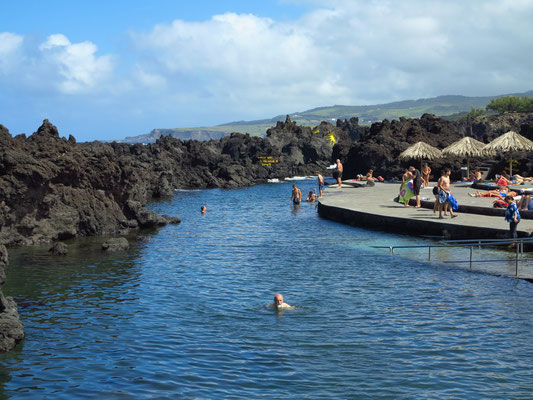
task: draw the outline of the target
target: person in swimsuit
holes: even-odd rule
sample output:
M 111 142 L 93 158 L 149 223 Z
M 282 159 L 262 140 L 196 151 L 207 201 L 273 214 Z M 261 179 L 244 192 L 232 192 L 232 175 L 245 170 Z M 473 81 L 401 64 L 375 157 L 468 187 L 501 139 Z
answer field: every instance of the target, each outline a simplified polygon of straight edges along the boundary
M 522 196 L 519 202 L 519 210 L 533 210 L 533 195 L 527 194 L 523 189 L 519 192 Z
M 424 187 L 429 187 L 429 181 L 431 170 L 431 169 L 427 163 L 424 163 L 422 166 L 422 171 L 421 169 L 422 176 L 422 180 Z
M 322 175 L 318 172 L 317 173 L 318 191 L 319 195 L 318 198 L 322 198 L 323 194 L 324 184 L 324 179 Z
M 277 310 L 277 311 L 289 309 L 294 309 L 295 307 L 288 304 L 283 301 L 283 296 L 281 293 L 277 293 L 274 297 L 274 302 L 268 306 Z
M 302 199 L 301 192 L 301 191 L 294 183 L 292 187 L 291 201 L 292 201 L 294 205 L 299 205 L 301 202 L 301 197 Z
M 374 181 L 378 178 L 373 177 L 373 171 L 374 173 L 373 169 L 370 169 L 367 173 L 365 179 L 367 181 Z
M 401 193 L 403 185 L 407 182 L 413 179 L 413 175 L 411 173 L 408 168 L 406 168 L 404 173 L 402 176 L 402 183 L 400 187 L 400 193 Z M 405 208 L 409 206 L 409 202 L 407 200 L 404 204 Z
M 434 187 L 432 191 L 434 195 L 435 199 L 433 211 L 434 211 L 434 216 L 436 216 L 436 214 L 439 209 L 440 204 L 439 199 L 439 187 L 437 183 L 437 186 Z
M 316 194 L 311 190 L 308 195 L 306 199 L 306 202 L 314 202 L 316 199 Z
M 422 178 L 421 174 L 419 170 L 412 166 L 411 167 L 410 165 L 409 170 L 413 176 L 413 191 L 416 197 L 416 204 L 415 208 L 419 208 L 421 207 L 420 198 L 420 189 L 422 185 Z
M 454 215 L 454 214 L 449 202 L 449 197 L 451 193 L 450 184 L 450 177 L 451 171 L 448 167 L 443 172 L 441 177 L 440 177 L 438 182 L 439 192 L 439 201 L 440 205 L 439 210 L 439 218 L 441 219 L 443 218 L 442 213 L 444 210 L 444 215 L 447 216 L 447 211 L 450 211 L 451 218 L 454 218 L 458 215 Z
M 471 197 L 494 197 L 503 199 L 508 195 L 516 196 L 516 192 L 509 192 L 509 191 L 508 187 L 504 186 L 496 190 L 480 191 L 476 191 L 476 193 L 469 193 L 467 194 Z
M 338 184 L 338 188 L 342 188 L 342 182 L 343 166 L 339 159 L 337 159 L 336 162 L 336 166 L 334 172 L 334 176 L 336 179 Z

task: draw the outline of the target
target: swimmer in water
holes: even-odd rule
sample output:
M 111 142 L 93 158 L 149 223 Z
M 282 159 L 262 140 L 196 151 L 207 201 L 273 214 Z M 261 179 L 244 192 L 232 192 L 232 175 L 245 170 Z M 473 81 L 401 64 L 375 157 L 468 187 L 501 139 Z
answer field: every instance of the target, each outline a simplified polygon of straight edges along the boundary
M 283 301 L 283 295 L 279 293 L 277 293 L 274 297 L 274 303 L 269 305 L 269 307 L 273 308 L 279 311 L 280 310 L 294 309 L 295 307 L 288 304 Z
M 201 207 L 201 212 L 202 214 L 206 213 L 206 207 L 207 206 L 203 205 Z

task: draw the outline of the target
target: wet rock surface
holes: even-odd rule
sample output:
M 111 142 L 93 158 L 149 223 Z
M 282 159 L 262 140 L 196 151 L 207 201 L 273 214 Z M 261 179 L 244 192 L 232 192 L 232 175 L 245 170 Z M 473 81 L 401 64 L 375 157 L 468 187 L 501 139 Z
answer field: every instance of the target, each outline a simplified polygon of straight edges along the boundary
M 66 244 L 59 242 L 57 242 L 53 244 L 53 245 L 49 250 L 49 251 L 51 254 L 59 256 L 66 255 L 68 254 L 68 248 Z
M 105 241 L 102 245 L 102 250 L 110 252 L 124 251 L 128 249 L 129 247 L 129 243 L 127 239 L 122 237 L 120 238 L 111 238 Z
M 24 329 L 23 325 L 20 321 L 16 303 L 11 297 L 5 297 L 0 288 L 0 352 L 8 351 L 14 348 L 18 342 L 24 338 Z M 8 255 L 6 247 L 4 245 L 0 245 L 0 286 L 4 284 L 5 280 L 5 268 L 8 263 Z

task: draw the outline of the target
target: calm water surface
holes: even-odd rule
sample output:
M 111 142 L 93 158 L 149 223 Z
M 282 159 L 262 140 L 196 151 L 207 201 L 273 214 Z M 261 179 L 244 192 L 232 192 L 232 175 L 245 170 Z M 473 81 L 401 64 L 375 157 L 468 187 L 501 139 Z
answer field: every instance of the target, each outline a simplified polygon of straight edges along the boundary
M 172 200 L 151 204 L 155 212 L 181 216 L 183 223 L 150 233 L 148 242 L 133 242 L 128 253 L 105 255 L 98 250 L 102 238 L 72 241 L 67 258 L 47 255 L 47 247 L 11 250 L 5 294 L 16 297 L 28 337 L 13 351 L 0 356 L 1 398 L 297 398 L 434 398 L 438 399 L 473 398 L 524 399 L 533 397 L 533 285 L 523 281 L 467 271 L 446 265 L 393 256 L 371 245 L 413 243 L 416 239 L 348 227 L 318 218 L 314 205 L 303 204 L 298 210 L 291 206 L 289 182 L 238 190 L 178 191 Z M 279 292 L 297 309 L 278 314 L 264 306 Z M 298 182 L 305 195 L 314 182 Z M 208 214 L 201 215 L 198 208 L 206 203 Z

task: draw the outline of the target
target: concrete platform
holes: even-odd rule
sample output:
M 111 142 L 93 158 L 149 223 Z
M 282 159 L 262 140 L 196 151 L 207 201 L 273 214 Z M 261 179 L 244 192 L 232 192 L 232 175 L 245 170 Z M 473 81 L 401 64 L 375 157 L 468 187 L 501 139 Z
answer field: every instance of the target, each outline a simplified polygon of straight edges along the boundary
M 493 198 L 477 198 L 468 196 L 468 192 L 473 193 L 477 190 L 472 189 L 469 184 L 452 184 L 451 190 L 459 205 L 458 216 L 452 219 L 448 216 L 441 220 L 433 213 L 434 197 L 432 190 L 436 183 L 430 183 L 429 188 L 421 188 L 422 208 L 407 207 L 394 201 L 399 191 L 400 183 L 386 183 L 376 182 L 374 187 L 355 187 L 350 184 L 343 184 L 343 188 L 337 188 L 337 184 L 326 187 L 323 198 L 319 199 L 318 210 L 320 217 L 351 225 L 418 236 L 430 236 L 447 239 L 465 239 L 480 238 L 489 239 L 496 238 L 501 239 L 509 237 L 509 225 L 504 219 L 505 209 L 497 209 L 492 206 Z M 522 220 L 518 226 L 518 237 L 526 237 L 533 236 L 533 211 L 521 212 Z M 414 199 L 409 203 L 414 205 Z

